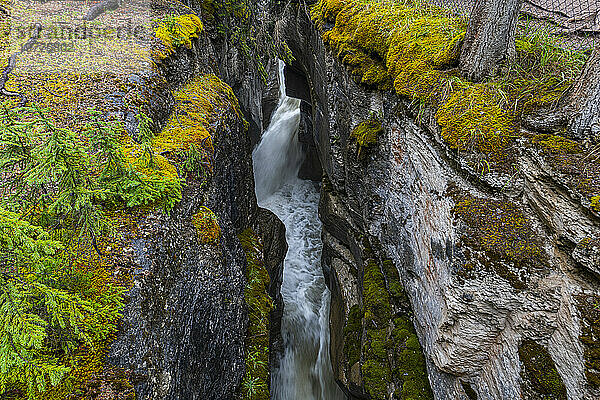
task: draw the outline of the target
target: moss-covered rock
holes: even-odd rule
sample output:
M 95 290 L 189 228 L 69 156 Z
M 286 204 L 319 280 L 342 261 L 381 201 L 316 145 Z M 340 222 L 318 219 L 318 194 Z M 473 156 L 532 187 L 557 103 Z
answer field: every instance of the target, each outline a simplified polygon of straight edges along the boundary
M 155 29 L 155 34 L 163 46 L 154 50 L 154 57 L 158 60 L 162 60 L 175 52 L 179 47 L 183 46 L 189 49 L 192 47 L 192 40 L 200 35 L 204 29 L 202 22 L 198 16 L 194 14 L 186 14 L 178 16 L 173 15 L 162 18 Z
M 367 148 L 377 143 L 377 137 L 385 132 L 384 131 L 380 121 L 374 116 L 371 116 L 371 118 L 361 123 L 352 130 L 350 137 L 354 139 L 358 145 L 359 149 L 358 154 L 359 156 L 363 148 Z
M 461 240 L 467 260 L 462 272 L 463 276 L 467 277 L 475 272 L 477 265 L 492 269 L 501 277 L 507 280 L 514 288 L 523 289 L 527 286 L 527 278 L 531 272 L 548 266 L 547 257 L 540 246 L 540 242 L 520 207 L 511 202 L 472 197 L 468 195 L 455 197 L 457 203 L 452 212 L 464 222 L 466 231 Z
M 534 396 L 541 399 L 554 400 L 567 400 L 567 391 L 564 383 L 556 368 L 555 364 L 546 348 L 532 340 L 524 340 L 521 344 L 518 351 L 520 360 L 523 366 L 521 376 L 525 382 L 522 389 L 529 396 Z
M 530 146 L 538 150 L 544 159 L 561 177 L 561 179 L 569 189 L 580 196 L 582 204 L 597 212 L 600 212 L 600 159 L 593 156 L 594 148 L 589 148 L 579 142 L 556 135 L 545 134 L 541 134 L 528 138 Z
M 466 18 L 456 16 L 453 11 L 438 6 L 379 0 L 321 0 L 312 8 L 311 17 L 323 31 L 323 40 L 350 69 L 357 81 L 369 87 L 388 91 L 391 81 L 397 94 L 434 107 L 442 138 L 450 147 L 458 150 L 488 155 L 488 163 L 506 169 L 505 157 L 512 157 L 514 140 L 520 136 L 518 127 L 522 113 L 550 104 L 561 96 L 575 79 L 585 60 L 585 55 L 564 50 L 541 35 L 525 31 L 519 31 L 516 66 L 506 74 L 481 84 L 466 81 L 459 76 L 456 67 L 467 26 Z
M 211 243 L 218 243 L 221 232 L 217 217 L 209 208 L 202 206 L 198 212 L 192 217 L 192 222 L 196 230 L 196 232 L 201 242 L 206 244 Z
M 351 307 L 351 308 L 343 329 L 344 343 L 344 353 L 349 367 L 347 373 L 350 374 L 350 370 L 356 363 L 360 361 L 361 356 L 362 340 L 363 329 L 362 322 L 364 316 L 364 312 L 358 304 Z
M 248 283 L 244 295 L 248 310 L 249 320 L 246 344 L 246 371 L 241 389 L 244 400 L 270 400 L 269 390 L 270 382 L 269 359 L 269 343 L 270 325 L 269 314 L 273 308 L 273 302 L 269 295 L 270 278 L 267 270 L 264 265 L 263 252 L 263 247 L 259 237 L 253 230 L 247 229 L 238 236 L 246 255 L 248 264 L 246 274 Z
M 589 384 L 596 389 L 600 388 L 600 296 L 589 294 L 582 294 L 575 297 L 578 310 L 581 316 L 581 332 L 579 338 L 584 347 L 585 375 Z
M 424 356 L 409 315 L 405 313 L 407 299 L 400 281 L 397 269 L 389 259 L 379 262 L 368 240 L 363 237 L 363 254 L 370 257 L 364 261 L 363 286 L 363 308 L 356 304 L 351 308 L 344 327 L 344 352 L 347 360 L 346 371 L 351 377 L 355 364 L 359 362 L 362 386 L 371 399 L 387 399 L 391 396 L 395 399 L 429 400 L 433 398 L 429 383 Z

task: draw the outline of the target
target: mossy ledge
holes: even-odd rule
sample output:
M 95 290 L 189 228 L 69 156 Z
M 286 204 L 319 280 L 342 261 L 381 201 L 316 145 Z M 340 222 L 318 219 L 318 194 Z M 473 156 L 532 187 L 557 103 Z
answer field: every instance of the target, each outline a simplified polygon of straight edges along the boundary
M 311 10 L 311 16 L 318 28 L 333 27 L 323 32 L 323 40 L 349 69 L 356 81 L 372 89 L 388 90 L 393 88 L 396 93 L 415 102 L 428 105 L 433 108 L 443 141 L 451 148 L 458 150 L 458 154 L 473 153 L 483 155 L 488 166 L 503 170 L 510 166 L 509 160 L 514 157 L 516 140 L 520 135 L 519 127 L 522 114 L 556 102 L 575 80 L 586 59 L 585 54 L 564 50 L 547 38 L 523 28 L 518 31 L 516 63 L 503 74 L 483 83 L 472 83 L 461 78 L 456 67 L 467 26 L 466 18 L 458 17 L 450 10 L 431 5 L 406 1 L 372 0 L 320 0 Z
M 371 399 L 426 400 L 434 399 L 430 388 L 424 356 L 409 314 L 402 311 L 407 308 L 405 303 L 407 299 L 396 268 L 389 258 L 379 262 L 365 238 L 364 254 L 368 257 L 364 262 L 363 285 L 363 305 L 352 305 L 343 330 L 347 373 L 349 377 L 358 362 L 365 391 Z
M 465 230 L 461 237 L 460 245 L 467 259 L 466 263 L 458 271 L 459 276 L 468 279 L 474 277 L 480 268 L 491 269 L 516 289 L 526 289 L 528 282 L 527 278 L 534 271 L 549 267 L 548 259 L 541 246 L 540 241 L 519 206 L 509 201 L 480 198 L 461 193 L 457 190 L 450 190 L 449 195 L 453 197 L 456 203 L 452 211 L 455 216 L 465 224 Z
M 544 159 L 561 177 L 565 185 L 580 198 L 581 203 L 597 213 L 600 213 L 600 159 L 593 156 L 595 149 L 589 148 L 578 142 L 555 135 L 545 134 L 541 134 L 528 138 L 529 146 L 539 151 Z

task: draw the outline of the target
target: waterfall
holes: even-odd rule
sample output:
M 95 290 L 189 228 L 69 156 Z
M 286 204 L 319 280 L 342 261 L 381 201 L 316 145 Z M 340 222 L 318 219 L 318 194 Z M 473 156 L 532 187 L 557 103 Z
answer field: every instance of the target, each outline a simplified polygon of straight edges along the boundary
M 300 101 L 286 96 L 283 75 L 284 62 L 280 62 L 279 73 L 281 91 L 279 104 L 265 133 L 253 153 L 256 192 L 259 205 L 272 211 L 282 220 L 286 227 L 286 237 L 289 249 L 284 262 L 283 284 L 281 290 L 284 302 L 284 310 L 282 320 L 282 332 L 284 348 L 279 370 L 273 371 L 271 390 L 273 400 L 336 400 L 344 398 L 333 378 L 329 353 L 329 312 L 330 294 L 325 284 L 320 263 L 322 246 L 321 237 L 321 223 L 318 217 L 319 190 L 313 182 L 299 180 L 297 176 L 303 157 L 298 140 L 298 129 L 300 117 Z

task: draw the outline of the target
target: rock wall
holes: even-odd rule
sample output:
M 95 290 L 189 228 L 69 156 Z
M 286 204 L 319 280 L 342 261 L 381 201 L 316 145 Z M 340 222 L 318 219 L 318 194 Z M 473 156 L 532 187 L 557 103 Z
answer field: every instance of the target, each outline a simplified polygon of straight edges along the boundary
M 495 180 L 493 174 L 484 177 L 471 169 L 442 140 L 431 109 L 419 108 L 390 92 L 370 91 L 355 83 L 344 66 L 324 45 L 319 32 L 308 16 L 310 6 L 302 2 L 289 4 L 282 19 L 283 34 L 296 59 L 297 69 L 304 73 L 311 94 L 313 137 L 326 178 L 322 193 L 321 216 L 324 223 L 324 266 L 332 293 L 331 332 L 332 359 L 335 375 L 350 398 L 401 398 L 414 389 L 415 398 L 456 399 L 595 399 L 600 396 L 595 352 L 598 347 L 597 324 L 594 317 L 600 286 L 597 275 L 597 248 L 594 240 L 600 236 L 600 215 L 565 183 L 565 178 L 542 149 L 523 146 L 516 156 L 516 173 L 511 179 Z M 401 352 L 409 348 L 410 328 L 399 340 L 393 333 L 404 319 L 412 322 L 425 357 L 426 371 L 432 391 L 416 376 L 398 375 Z M 372 118 L 379 120 L 384 130 L 377 135 L 376 145 L 360 148 L 350 134 L 358 125 Z M 378 297 L 389 299 L 388 311 L 368 313 L 374 307 L 367 291 L 383 280 Z M 412 353 L 413 371 L 420 368 L 417 349 Z M 366 272 L 375 262 L 377 279 Z M 399 323 L 380 320 L 387 315 L 400 319 Z M 399 288 L 390 265 L 394 265 L 400 279 Z M 360 342 L 357 349 L 349 345 L 353 340 Z M 377 339 L 384 343 L 376 353 Z
M 139 222 L 139 233 L 128 249 L 134 268 L 132 289 L 128 292 L 122 332 L 113 344 L 109 359 L 111 363 L 130 371 L 138 399 L 232 399 L 241 397 L 240 387 L 245 373 L 245 344 L 248 326 L 248 318 L 245 297 L 247 260 L 237 235 L 250 227 L 262 239 L 264 264 L 270 275 L 269 293 L 276 306 L 270 315 L 270 365 L 275 369 L 281 345 L 280 320 L 283 306 L 279 289 L 282 280 L 283 262 L 287 249 L 284 226 L 271 212 L 258 208 L 255 198 L 252 165 L 252 143 L 262 128 L 264 103 L 260 93 L 266 92 L 264 83 L 238 49 L 229 45 L 227 41 L 210 30 L 193 41 L 190 49 L 182 47 L 158 65 L 158 71 L 147 78 L 149 82 L 165 82 L 161 89 L 152 91 L 143 83 L 140 92 L 149 102 L 149 113 L 160 128 L 164 125 L 174 106 L 172 93 L 196 76 L 214 73 L 230 84 L 239 98 L 242 114 L 237 114 L 234 109 L 215 108 L 219 122 L 210 127 L 214 149 L 212 175 L 206 180 L 193 176 L 187 179 L 182 201 L 168 214 L 152 211 Z M 219 243 L 202 243 L 193 224 L 194 215 L 202 207 L 208 207 L 217 217 L 221 232 Z M 267 93 L 264 104 L 273 100 Z

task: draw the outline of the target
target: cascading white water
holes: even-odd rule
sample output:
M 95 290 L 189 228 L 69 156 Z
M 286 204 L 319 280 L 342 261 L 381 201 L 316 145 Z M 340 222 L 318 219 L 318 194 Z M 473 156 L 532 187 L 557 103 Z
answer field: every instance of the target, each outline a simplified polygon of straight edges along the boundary
M 277 400 L 338 400 L 344 398 L 333 378 L 329 354 L 329 326 L 328 322 L 330 295 L 325 283 L 320 264 L 322 244 L 321 239 L 321 224 L 318 217 L 319 191 L 313 182 L 299 180 L 297 176 L 302 160 L 302 153 L 298 140 L 298 130 L 300 115 L 300 100 L 287 97 L 285 93 L 282 62 L 280 62 L 279 75 L 281 91 L 279 105 L 272 118 L 271 123 L 253 154 L 257 198 L 260 206 L 271 210 L 284 222 L 289 249 L 284 262 L 283 284 L 281 290 L 284 302 L 284 311 L 282 319 L 282 333 L 285 349 L 278 371 L 272 371 L 272 399 Z

